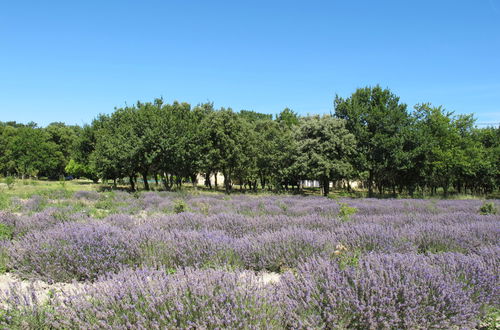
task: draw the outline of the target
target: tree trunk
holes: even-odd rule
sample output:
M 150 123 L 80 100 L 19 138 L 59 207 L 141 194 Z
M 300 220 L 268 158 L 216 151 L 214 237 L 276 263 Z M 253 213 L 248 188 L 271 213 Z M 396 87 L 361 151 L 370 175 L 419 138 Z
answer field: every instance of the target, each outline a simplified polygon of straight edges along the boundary
M 373 197 L 373 170 L 370 169 L 369 171 L 368 186 L 368 197 Z
M 408 188 L 408 191 L 411 198 L 413 198 L 415 189 L 414 185 L 410 185 Z
M 327 177 L 326 179 L 323 179 L 323 194 L 325 197 L 328 196 L 330 189 L 329 185 L 329 181 Z
M 224 182 L 225 192 L 226 194 L 230 194 L 231 192 L 231 181 L 230 176 L 225 170 L 223 173 L 224 178 Z
M 210 172 L 207 172 L 206 175 L 205 179 L 205 183 L 209 188 L 211 191 L 212 187 L 212 186 L 210 178 Z
M 144 185 L 145 190 L 147 191 L 151 190 L 150 189 L 148 181 L 147 172 L 143 172 L 142 174 Z
M 194 189 L 198 188 L 197 187 L 197 176 L 196 174 L 192 174 L 191 177 L 192 184 Z
M 167 178 L 164 172 L 161 176 L 161 180 L 164 186 L 165 190 L 169 191 L 170 189 L 170 187 L 168 183 Z
M 174 184 L 174 178 L 173 174 L 169 174 L 171 175 L 168 175 L 169 179 L 169 184 L 170 188 L 172 188 Z
M 130 185 L 131 187 L 131 191 L 135 191 L 135 182 L 133 176 L 129 176 Z
M 383 194 L 383 185 L 382 183 L 378 183 L 377 186 L 379 193 L 380 196 L 384 195 Z

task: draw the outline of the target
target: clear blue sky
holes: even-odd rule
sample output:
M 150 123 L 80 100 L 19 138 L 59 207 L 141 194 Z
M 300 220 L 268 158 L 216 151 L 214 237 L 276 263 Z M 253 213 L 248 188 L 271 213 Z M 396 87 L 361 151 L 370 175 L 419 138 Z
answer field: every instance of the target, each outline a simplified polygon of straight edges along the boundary
M 500 122 L 500 0 L 326 1 L 101 1 L 16 1 L 0 1 L 0 121 L 36 122 L 43 126 L 55 120 L 77 125 L 90 122 L 98 113 L 110 113 L 117 107 L 162 96 L 169 102 L 176 100 L 197 103 L 211 101 L 220 106 L 274 113 L 289 107 L 300 113 L 326 113 L 332 110 L 334 95 L 348 96 L 358 87 L 378 84 L 389 88 L 411 107 L 420 102 L 431 102 L 458 113 L 475 113 L 479 122 Z

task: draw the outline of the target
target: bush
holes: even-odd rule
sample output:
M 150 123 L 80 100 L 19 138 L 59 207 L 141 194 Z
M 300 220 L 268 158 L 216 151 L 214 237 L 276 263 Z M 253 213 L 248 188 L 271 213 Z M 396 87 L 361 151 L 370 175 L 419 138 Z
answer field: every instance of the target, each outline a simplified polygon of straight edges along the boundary
M 23 206 L 22 206 L 25 211 L 32 212 L 39 212 L 43 210 L 47 205 L 48 203 L 47 199 L 43 196 L 39 195 L 33 195 L 32 197 L 27 200 L 26 201 Z
M 13 229 L 12 227 L 2 223 L 0 223 L 0 240 L 7 239 L 12 239 L 13 235 Z
M 480 305 L 472 301 L 469 292 L 462 289 L 462 285 L 446 274 L 426 263 L 425 258 L 412 255 L 408 256 L 404 255 L 375 255 L 362 259 L 358 268 L 340 269 L 336 262 L 324 259 L 314 259 L 299 267 L 296 276 L 288 272 L 282 279 L 284 297 L 283 303 L 289 328 L 322 328 L 326 327 L 339 328 L 371 329 L 386 328 L 390 329 L 453 328 L 472 328 L 476 325 Z
M 13 176 L 7 176 L 4 180 L 7 185 L 8 189 L 12 189 L 14 185 L 16 180 L 15 179 Z
M 494 202 L 484 202 L 481 207 L 480 206 L 479 213 L 482 215 L 493 215 L 497 214 L 498 210 Z
M 10 197 L 8 195 L 4 194 L 0 194 L 0 210 L 5 210 L 9 208 L 10 204 Z
M 188 209 L 187 203 L 183 200 L 178 199 L 173 202 L 173 209 L 174 213 L 178 214 L 179 213 L 186 212 Z
M 339 205 L 340 205 L 339 214 L 338 214 L 342 222 L 343 221 L 348 221 L 350 220 L 350 216 L 356 214 L 358 210 L 356 209 L 358 208 L 348 206 L 346 203 L 344 203 L 340 202 Z
M 71 223 L 61 224 L 44 231 L 26 234 L 20 240 L 14 241 L 7 247 L 9 256 L 9 267 L 23 277 L 41 279 L 50 282 L 69 282 L 73 280 L 94 280 L 100 275 L 110 272 L 116 272 L 125 265 L 138 263 L 138 250 L 128 232 L 113 226 L 101 222 L 85 223 Z

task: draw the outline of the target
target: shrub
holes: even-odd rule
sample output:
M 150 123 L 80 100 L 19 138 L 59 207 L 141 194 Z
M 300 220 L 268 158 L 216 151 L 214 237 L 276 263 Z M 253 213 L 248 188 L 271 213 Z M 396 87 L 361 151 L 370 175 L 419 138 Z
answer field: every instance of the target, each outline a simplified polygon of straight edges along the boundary
M 5 210 L 9 208 L 11 204 L 10 197 L 8 195 L 4 194 L 0 194 L 0 210 Z
M 98 222 L 91 223 L 64 223 L 47 230 L 33 233 L 28 233 L 19 240 L 14 242 L 8 247 L 9 261 L 9 267 L 15 272 L 24 277 L 43 279 L 49 282 L 68 282 L 74 280 L 92 280 L 105 273 L 116 271 L 128 264 L 136 264 L 138 260 L 138 250 L 128 232 L 107 224 Z
M 13 188 L 14 185 L 16 180 L 15 179 L 13 176 L 7 176 L 4 180 L 5 184 L 6 183 L 9 190 Z
M 33 195 L 27 200 L 26 201 L 22 207 L 25 211 L 30 212 L 39 212 L 43 210 L 47 204 L 47 200 L 45 197 L 38 195 Z
M 309 257 L 328 254 L 328 243 L 332 236 L 321 234 L 320 232 L 299 228 L 291 228 L 277 231 L 266 232 L 259 235 L 251 234 L 240 239 L 237 243 L 237 251 L 242 257 L 246 267 L 256 271 L 265 270 L 275 272 L 280 272 L 286 269 L 293 268 L 299 265 L 301 261 Z
M 357 208 L 348 206 L 346 203 L 340 202 L 339 205 L 340 205 L 339 214 L 338 214 L 342 222 L 343 221 L 348 221 L 350 220 L 350 216 L 357 213 Z
M 173 202 L 173 209 L 174 213 L 178 214 L 179 213 L 186 212 L 188 209 L 187 203 L 183 200 L 179 199 Z
M 0 242 L 0 274 L 1 274 L 5 273 L 8 269 L 8 255 L 6 249 L 3 245 L 1 241 Z
M 177 230 L 167 231 L 150 226 L 146 226 L 137 230 L 138 241 L 141 242 L 141 258 L 143 263 L 152 266 L 160 266 L 168 268 L 185 267 L 197 267 L 201 268 L 214 267 L 237 268 L 241 265 L 241 261 L 235 250 L 235 240 L 221 232 L 217 231 L 193 230 Z
M 13 236 L 13 227 L 6 224 L 0 223 L 0 240 L 7 239 L 11 239 Z
M 100 194 L 98 192 L 94 191 L 78 191 L 74 193 L 73 197 L 77 199 L 82 199 L 91 201 L 95 201 L 99 199 L 100 198 Z
M 336 262 L 324 259 L 314 259 L 300 266 L 296 274 L 287 273 L 282 279 L 283 303 L 289 328 L 322 328 L 326 327 L 367 329 L 384 328 L 408 329 L 413 328 L 448 328 L 475 327 L 480 312 L 478 304 L 471 300 L 470 294 L 462 289 L 461 285 L 446 274 L 426 263 L 425 258 L 412 255 L 376 255 L 362 259 L 358 268 L 340 269 Z
M 484 202 L 481 207 L 480 206 L 479 213 L 482 215 L 497 214 L 498 210 L 494 202 Z

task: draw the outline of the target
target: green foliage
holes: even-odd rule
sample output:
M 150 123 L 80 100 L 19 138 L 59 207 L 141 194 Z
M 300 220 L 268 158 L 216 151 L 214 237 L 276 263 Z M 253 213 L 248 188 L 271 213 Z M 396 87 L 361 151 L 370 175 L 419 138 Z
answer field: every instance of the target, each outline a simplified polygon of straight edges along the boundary
M 10 198 L 7 194 L 1 193 L 0 194 L 0 210 L 5 210 L 9 208 L 10 206 Z
M 357 267 L 359 263 L 359 260 L 361 255 L 359 252 L 355 251 L 356 252 L 347 253 L 338 257 L 338 261 L 340 269 L 344 269 L 348 267 Z
M 8 262 L 9 260 L 7 252 L 5 248 L 0 247 L 0 274 L 7 272 L 8 268 Z M 0 311 L 1 313 L 1 308 Z M 0 317 L 1 319 L 1 314 Z
M 13 228 L 5 224 L 0 223 L 0 240 L 8 239 L 12 239 L 13 235 Z
M 226 193 L 230 193 L 236 176 L 241 176 L 252 169 L 253 164 L 250 150 L 253 137 L 249 131 L 249 126 L 235 113 L 230 109 L 223 109 L 209 113 L 204 119 L 202 125 L 204 129 L 202 133 L 203 137 L 203 141 L 207 142 L 204 149 L 205 158 L 208 163 L 208 167 L 215 171 L 220 171 L 224 177 L 224 185 Z
M 350 133 L 345 126 L 345 121 L 340 119 L 329 116 L 311 116 L 302 119 L 295 133 L 299 151 L 299 155 L 297 161 L 302 177 L 310 179 L 315 179 L 321 182 L 323 189 L 323 193 L 326 197 L 329 192 L 330 181 L 343 179 L 349 177 L 352 171 L 352 166 L 349 159 L 355 152 L 356 141 L 354 135 Z
M 34 124 L 17 126 L 8 126 L 3 129 L 3 141 L 5 152 L 1 153 L 0 160 L 2 164 L 2 170 L 7 173 L 17 173 L 18 177 L 33 176 L 38 176 L 40 175 L 55 178 L 57 178 L 61 167 L 61 163 L 64 162 L 63 156 L 59 149 L 59 146 L 52 140 L 46 130 L 38 127 Z
M 184 200 L 178 199 L 173 202 L 173 212 L 176 213 L 180 213 L 185 212 L 188 210 L 188 206 L 186 202 Z
M 14 177 L 12 176 L 7 176 L 4 180 L 5 184 L 7 185 L 8 189 L 12 189 L 16 181 Z
M 489 330 L 495 330 L 499 329 L 500 325 L 500 310 L 498 306 L 488 306 L 485 310 L 484 315 L 480 322 L 479 327 L 480 329 Z
M 65 189 L 66 183 L 65 177 L 62 174 L 59 178 L 59 183 L 62 189 Z
M 340 217 L 341 221 L 346 222 L 350 220 L 350 216 L 356 214 L 358 210 L 357 208 L 348 206 L 348 204 L 341 202 L 339 202 L 340 207 L 338 215 Z
M 183 183 L 191 182 L 196 189 L 197 176 L 203 174 L 206 178 L 218 174 L 224 176 L 224 189 L 229 194 L 234 186 L 254 191 L 258 189 L 280 191 L 291 190 L 300 193 L 300 180 L 319 180 L 324 195 L 328 195 L 331 181 L 342 184 L 351 195 L 350 181 L 355 180 L 363 183 L 372 197 L 376 188 L 380 197 L 389 192 L 393 195 L 425 196 L 428 192 L 459 195 L 474 194 L 493 197 L 500 183 L 499 169 L 500 155 L 500 127 L 476 128 L 473 115 L 457 115 L 426 103 L 417 105 L 411 114 L 396 94 L 379 86 L 358 89 L 347 98 L 336 97 L 334 116 L 301 116 L 286 107 L 274 120 L 271 115 L 245 110 L 234 112 L 229 108 L 215 109 L 212 103 L 201 104 L 192 108 L 190 104 L 177 102 L 168 105 L 161 98 L 117 109 L 109 115 L 100 115 L 89 126 L 68 126 L 62 123 L 52 123 L 43 129 L 35 124 L 0 123 L 0 175 L 22 178 L 45 177 L 54 180 L 65 174 L 91 179 L 95 182 L 112 180 L 114 185 L 129 182 L 131 191 L 137 190 L 137 178 L 142 179 L 144 189 L 149 190 L 148 178 L 157 178 L 165 190 L 180 190 Z M 208 179 L 204 184 L 213 188 Z
M 498 213 L 498 209 L 495 204 L 494 202 L 484 202 L 481 207 L 480 206 L 479 213 L 482 215 L 488 215 L 493 214 L 493 215 Z
M 299 124 L 299 115 L 295 112 L 289 108 L 285 108 L 284 110 L 280 112 L 281 113 L 277 115 L 276 120 L 277 122 L 290 128 Z

